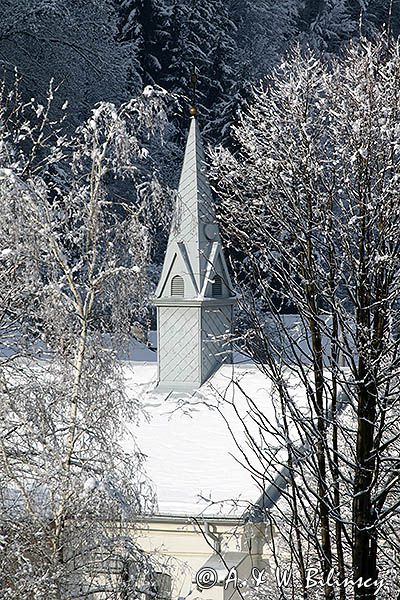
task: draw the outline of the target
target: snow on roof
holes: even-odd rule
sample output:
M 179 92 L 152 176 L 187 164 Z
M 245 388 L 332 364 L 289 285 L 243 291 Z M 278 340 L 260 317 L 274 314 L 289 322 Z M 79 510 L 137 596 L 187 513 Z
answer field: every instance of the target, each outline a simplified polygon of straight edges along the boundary
M 262 492 L 259 477 L 247 468 L 246 456 L 251 456 L 251 444 L 254 440 L 259 447 L 268 441 L 256 431 L 249 409 L 248 397 L 260 407 L 272 430 L 279 428 L 278 417 L 270 395 L 271 384 L 255 365 L 248 363 L 222 366 L 209 382 L 192 395 L 156 393 L 154 389 L 157 376 L 156 357 L 154 353 L 148 355 L 152 362 L 136 360 L 125 362 L 125 373 L 128 393 L 140 398 L 148 418 L 143 417 L 137 425 L 129 425 L 141 452 L 147 457 L 145 468 L 156 489 L 158 500 L 158 514 L 201 516 L 240 517 L 250 505 L 256 502 Z M 257 466 L 257 460 L 254 455 L 253 466 Z
M 145 468 L 155 487 L 158 499 L 158 514 L 178 516 L 241 517 L 268 492 L 267 505 L 270 495 L 278 497 L 277 490 L 270 492 L 286 463 L 285 437 L 279 407 L 271 388 L 271 383 L 256 365 L 236 355 L 234 365 L 225 365 L 204 385 L 192 395 L 159 393 L 154 389 L 157 381 L 157 355 L 155 351 L 133 340 L 130 346 L 119 358 L 124 370 L 127 394 L 140 401 L 145 411 L 138 424 L 128 424 L 139 449 L 147 457 Z M 294 373 L 289 374 L 292 399 L 307 419 L 307 404 L 303 387 Z M 291 431 L 291 442 L 296 444 L 299 438 L 296 431 Z M 261 465 L 259 454 L 266 450 Z

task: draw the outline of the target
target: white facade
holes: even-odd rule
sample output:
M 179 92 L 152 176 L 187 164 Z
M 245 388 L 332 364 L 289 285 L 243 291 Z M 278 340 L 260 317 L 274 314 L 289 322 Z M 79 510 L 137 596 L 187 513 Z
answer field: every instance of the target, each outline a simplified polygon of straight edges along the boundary
M 192 116 L 173 219 L 163 268 L 154 303 L 157 307 L 158 333 L 158 388 L 163 391 L 189 391 L 199 388 L 221 364 L 230 361 L 230 338 L 232 318 L 232 309 L 235 297 L 223 253 L 219 230 L 214 211 L 211 192 L 204 168 L 204 156 L 197 118 Z

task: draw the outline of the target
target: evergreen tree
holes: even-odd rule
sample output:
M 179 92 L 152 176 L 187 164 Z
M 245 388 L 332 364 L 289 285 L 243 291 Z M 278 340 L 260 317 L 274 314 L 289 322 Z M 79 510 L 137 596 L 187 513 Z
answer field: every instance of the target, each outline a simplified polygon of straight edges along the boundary
M 325 0 L 305 0 L 302 8 L 300 12 L 300 28 L 305 31 L 309 31 L 312 29 L 313 25 L 318 19 L 325 7 Z
M 365 17 L 365 28 L 367 33 L 371 30 L 375 32 L 383 29 L 398 37 L 400 30 L 400 5 L 398 0 L 370 0 L 366 2 Z
M 300 27 L 302 31 L 301 40 L 302 45 L 310 45 L 331 52 L 337 52 L 343 43 L 355 37 L 362 35 L 368 38 L 373 38 L 382 30 L 393 35 L 398 35 L 400 23 L 400 3 L 396 0 L 368 0 L 364 2 L 357 0 L 309 0 L 301 14 Z
M 240 77 L 244 80 L 253 82 L 265 76 L 281 58 L 289 44 L 292 43 L 298 32 L 299 9 L 297 0 L 283 0 L 278 3 L 273 0 L 262 0 L 256 4 L 248 0 L 231 0 L 231 12 L 237 27 L 238 60 L 241 66 Z
M 308 44 L 317 48 L 331 52 L 337 52 L 343 43 L 358 35 L 359 29 L 359 17 L 350 7 L 348 0 L 328 0 L 320 4 L 320 9 L 315 15 L 314 21 L 309 24 L 309 29 L 305 36 L 303 33 L 302 39 L 303 45 Z
M 232 87 L 237 79 L 236 66 L 237 57 L 235 35 L 235 25 L 230 17 L 227 3 L 223 0 L 204 0 L 194 3 L 189 0 L 179 1 L 173 0 L 168 25 L 168 41 L 165 47 L 165 60 L 168 66 L 159 84 L 183 98 L 180 114 L 187 114 L 187 104 L 190 93 L 189 85 L 190 75 L 194 67 L 199 75 L 199 84 L 197 92 L 197 103 L 207 124 L 207 130 L 214 139 L 218 138 L 221 128 L 218 116 L 223 112 L 223 106 L 228 101 Z
M 126 42 L 133 42 L 137 50 L 137 57 L 139 74 L 141 78 L 142 85 L 153 85 L 158 83 L 165 65 L 163 61 L 163 50 L 167 41 L 166 25 L 168 16 L 168 7 L 165 8 L 166 3 L 159 0 L 117 0 L 116 6 L 119 16 L 119 40 Z

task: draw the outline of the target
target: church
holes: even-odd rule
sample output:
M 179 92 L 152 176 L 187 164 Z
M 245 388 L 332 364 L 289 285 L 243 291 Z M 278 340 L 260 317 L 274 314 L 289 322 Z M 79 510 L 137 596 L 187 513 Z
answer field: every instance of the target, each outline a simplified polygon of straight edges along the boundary
M 157 311 L 157 367 L 150 352 L 130 364 L 131 378 L 126 385 L 139 394 L 150 416 L 149 420 L 140 424 L 133 432 L 146 459 L 146 469 L 156 488 L 159 510 L 141 520 L 139 542 L 148 553 L 158 555 L 165 568 L 160 573 L 159 597 L 165 599 L 189 597 L 216 600 L 240 598 L 240 592 L 231 585 L 225 588 L 225 581 L 231 569 L 243 580 L 250 580 L 253 567 L 264 569 L 266 564 L 265 541 L 271 534 L 262 519 L 249 518 L 250 509 L 264 493 L 239 462 L 237 448 L 247 444 L 243 429 L 236 418 L 238 410 L 247 421 L 247 398 L 239 393 L 235 383 L 238 379 L 255 401 L 263 402 L 269 391 L 270 382 L 250 363 L 241 356 L 233 356 L 231 339 L 233 314 L 236 298 L 225 259 L 210 187 L 205 168 L 204 153 L 196 108 L 193 105 L 174 214 L 162 271 L 154 300 Z
M 133 431 L 146 460 L 146 468 L 157 494 L 157 511 L 142 518 L 139 530 L 139 542 L 147 552 L 158 556 L 161 564 L 159 597 L 165 600 L 190 597 L 208 600 L 238 600 L 243 597 L 240 588 L 227 584 L 233 571 L 244 585 L 254 586 L 254 573 L 267 573 L 273 581 L 274 557 L 287 558 L 287 546 L 269 516 L 281 510 L 290 477 L 279 405 L 275 404 L 272 382 L 250 359 L 232 351 L 233 312 L 236 298 L 225 259 L 210 187 L 207 177 L 197 110 L 192 106 L 188 135 L 175 208 L 163 268 L 154 300 L 157 311 L 157 365 L 151 352 L 130 364 L 131 378 L 128 387 L 140 397 L 150 417 Z M 300 411 L 306 394 L 303 385 L 294 371 L 287 375 Z M 293 431 L 298 466 L 305 462 L 310 450 Z M 339 391 L 340 411 L 344 411 L 350 401 L 345 389 Z M 253 448 L 268 447 L 268 460 L 260 459 L 260 453 L 251 453 Z M 299 328 L 297 315 L 288 315 L 285 326 Z M 261 425 L 254 416 L 258 414 L 262 420 Z

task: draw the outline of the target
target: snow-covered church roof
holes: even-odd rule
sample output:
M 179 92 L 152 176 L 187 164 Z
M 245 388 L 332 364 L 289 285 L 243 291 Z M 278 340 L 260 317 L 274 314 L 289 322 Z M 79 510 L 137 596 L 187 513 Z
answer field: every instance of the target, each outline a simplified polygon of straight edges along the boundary
M 127 388 L 132 397 L 140 397 L 145 413 L 139 423 L 129 426 L 140 450 L 146 457 L 145 470 L 155 486 L 158 502 L 158 515 L 240 517 L 256 502 L 262 492 L 259 482 L 246 467 L 245 455 L 251 455 L 251 441 L 244 429 L 253 429 L 247 396 L 263 408 L 265 418 L 276 424 L 275 409 L 270 399 L 270 383 L 253 364 L 244 362 L 222 366 L 209 382 L 193 394 L 163 394 L 154 392 L 157 376 L 156 355 L 149 351 L 146 356 L 141 349 L 141 360 L 126 361 L 124 365 Z
M 138 424 L 130 426 L 140 451 L 146 456 L 145 469 L 154 485 L 158 500 L 158 515 L 224 517 L 259 519 L 265 518 L 264 511 L 273 508 L 279 500 L 288 483 L 286 437 L 279 401 L 270 381 L 257 366 L 240 355 L 235 355 L 233 363 L 221 366 L 208 382 L 192 394 L 156 392 L 157 372 L 156 353 L 137 345 L 129 361 L 124 361 L 127 390 L 132 396 L 141 400 L 145 413 Z M 312 419 L 304 386 L 294 371 L 288 369 L 285 378 L 290 390 L 291 400 L 306 424 Z M 300 461 L 309 454 L 307 447 L 302 445 L 297 428 L 293 426 L 290 437 Z M 341 413 L 348 405 L 349 399 L 346 390 L 342 389 L 339 393 L 337 410 Z M 287 321 L 295 325 L 297 318 L 288 316 Z

